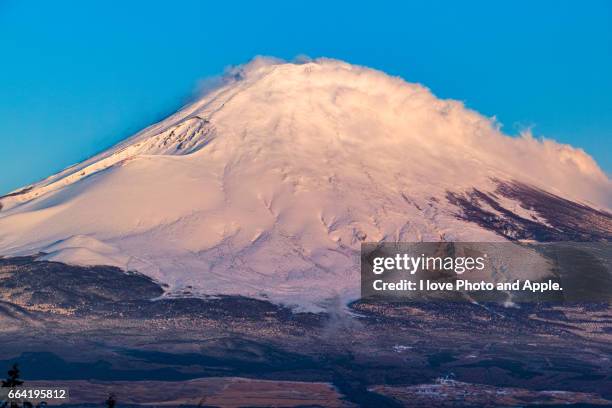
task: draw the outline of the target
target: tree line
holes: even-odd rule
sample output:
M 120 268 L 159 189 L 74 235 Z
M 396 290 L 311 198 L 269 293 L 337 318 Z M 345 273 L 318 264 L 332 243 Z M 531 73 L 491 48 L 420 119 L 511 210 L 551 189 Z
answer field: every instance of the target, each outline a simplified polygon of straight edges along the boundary
M 18 364 L 14 363 L 8 370 L 6 379 L 2 381 L 1 388 L 6 388 L 17 389 L 24 386 L 24 380 L 21 379 L 21 373 Z M 20 403 L 13 401 L 0 400 L 0 408 L 44 408 L 49 405 L 45 402 L 41 402 L 35 405 L 28 401 Z M 103 404 L 104 407 L 109 408 L 116 408 L 117 404 L 116 397 L 112 394 L 110 394 Z M 3 397 L 6 393 L 2 393 Z

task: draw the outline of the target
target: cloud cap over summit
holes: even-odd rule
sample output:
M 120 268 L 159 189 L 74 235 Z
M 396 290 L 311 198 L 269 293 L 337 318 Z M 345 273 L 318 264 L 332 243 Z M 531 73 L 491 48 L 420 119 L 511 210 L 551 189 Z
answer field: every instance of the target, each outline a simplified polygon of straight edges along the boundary
M 457 215 L 460 210 L 448 200 L 449 193 L 460 194 L 474 190 L 494 194 L 498 181 L 519 182 L 550 192 L 565 199 L 607 209 L 612 205 L 611 181 L 588 155 L 581 150 L 549 140 L 539 140 L 528 134 L 515 138 L 504 135 L 495 121 L 467 108 L 459 101 L 437 99 L 428 89 L 368 68 L 328 59 L 289 63 L 258 57 L 249 64 L 229 69 L 220 84 L 180 111 L 101 154 L 14 194 L 0 199 L 0 255 L 46 252 L 47 259 L 80 264 L 105 263 L 142 272 L 170 285 L 177 292 L 186 288 L 202 294 L 228 293 L 258 297 L 264 295 L 276 301 L 311 306 L 334 295 L 351 300 L 358 292 L 357 252 L 362 241 L 504 240 L 501 235 Z M 530 219 L 538 219 L 538 212 L 508 198 L 499 204 Z

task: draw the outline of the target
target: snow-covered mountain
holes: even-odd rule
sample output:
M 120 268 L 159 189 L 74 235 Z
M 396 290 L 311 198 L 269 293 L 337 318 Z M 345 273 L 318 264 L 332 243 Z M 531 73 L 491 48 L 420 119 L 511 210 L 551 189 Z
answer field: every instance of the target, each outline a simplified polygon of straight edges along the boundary
M 299 64 L 257 59 L 247 65 L 230 70 L 222 85 L 163 121 L 148 128 L 107 151 L 43 181 L 0 198 L 0 255 L 9 256 L 45 252 L 44 259 L 84 265 L 106 264 L 139 271 L 167 284 L 171 293 L 240 294 L 291 304 L 309 306 L 336 294 L 346 299 L 357 297 L 359 288 L 358 253 L 361 241 L 436 241 L 441 240 L 494 241 L 510 239 L 560 240 L 609 240 L 612 236 L 612 182 L 583 150 L 526 135 L 515 139 L 501 133 L 496 122 L 464 107 L 459 101 L 437 99 L 428 89 L 376 71 L 333 60 L 320 60 Z

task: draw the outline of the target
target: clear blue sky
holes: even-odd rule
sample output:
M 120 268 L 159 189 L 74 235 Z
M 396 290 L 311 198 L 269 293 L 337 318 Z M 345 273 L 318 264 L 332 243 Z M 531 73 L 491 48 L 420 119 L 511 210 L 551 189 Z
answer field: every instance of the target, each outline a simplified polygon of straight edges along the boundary
M 267 55 L 290 59 L 300 54 L 331 57 L 373 67 L 430 87 L 437 96 L 464 100 L 468 106 L 503 122 L 505 133 L 515 134 L 532 125 L 534 133 L 585 148 L 609 174 L 612 170 L 612 1 L 468 1 L 464 2 L 306 1 L 251 2 L 233 1 L 43 1 L 33 2 L 0 0 L 0 194 L 47 176 L 104 149 L 180 107 L 193 92 L 199 80 L 222 72 L 225 66 L 246 62 L 256 55 Z

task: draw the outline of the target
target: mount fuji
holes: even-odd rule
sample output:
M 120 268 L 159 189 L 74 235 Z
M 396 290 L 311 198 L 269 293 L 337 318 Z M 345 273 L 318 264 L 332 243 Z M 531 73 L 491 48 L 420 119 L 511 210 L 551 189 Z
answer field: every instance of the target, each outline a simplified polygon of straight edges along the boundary
M 468 109 L 459 101 L 438 99 L 426 88 L 374 70 L 326 58 L 299 64 L 259 58 L 246 65 L 229 69 L 220 85 L 173 115 L 100 154 L 37 183 L 0 197 L 0 256 L 38 255 L 39 259 L 77 265 L 108 265 L 139 272 L 164 284 L 168 295 L 243 295 L 311 309 L 333 296 L 347 301 L 359 296 L 359 249 L 362 242 L 397 241 L 610 241 L 612 237 L 612 182 L 585 151 L 525 133 L 519 137 L 504 136 L 495 120 Z

